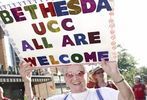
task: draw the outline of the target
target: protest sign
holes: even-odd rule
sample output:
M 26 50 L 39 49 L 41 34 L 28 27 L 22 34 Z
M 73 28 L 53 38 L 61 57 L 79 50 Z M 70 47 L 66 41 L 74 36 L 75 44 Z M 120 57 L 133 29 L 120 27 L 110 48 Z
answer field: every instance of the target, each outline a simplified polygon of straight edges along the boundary
M 26 62 L 30 62 L 35 66 L 45 66 L 62 65 L 76 63 L 94 63 L 99 62 L 103 58 L 110 61 L 116 61 L 116 54 L 115 50 L 116 48 L 114 22 L 113 18 L 114 12 L 114 0 L 37 0 L 39 1 L 33 0 L 25 0 L 27 1 L 22 1 L 10 4 L 2 5 L 0 6 L 0 10 L 1 26 L 5 32 L 10 37 L 10 41 L 17 54 L 19 58 L 25 60 Z

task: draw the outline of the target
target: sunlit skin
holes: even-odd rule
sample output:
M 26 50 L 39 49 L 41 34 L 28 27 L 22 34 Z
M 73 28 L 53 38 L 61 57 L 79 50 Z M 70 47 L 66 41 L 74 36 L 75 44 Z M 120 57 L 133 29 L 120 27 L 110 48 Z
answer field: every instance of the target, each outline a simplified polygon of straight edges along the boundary
M 0 100 L 2 100 L 4 98 L 3 93 L 3 89 L 4 88 L 0 87 Z
M 64 72 L 64 76 L 66 83 L 69 87 L 72 93 L 78 93 L 82 92 L 86 90 L 86 83 L 84 77 L 84 75 L 85 72 L 82 65 L 78 64 L 76 65 L 71 65 L 67 67 L 65 68 L 67 68 L 65 74 Z M 84 72 L 84 73 L 80 73 L 83 72 Z M 66 75 L 67 74 L 69 75 Z

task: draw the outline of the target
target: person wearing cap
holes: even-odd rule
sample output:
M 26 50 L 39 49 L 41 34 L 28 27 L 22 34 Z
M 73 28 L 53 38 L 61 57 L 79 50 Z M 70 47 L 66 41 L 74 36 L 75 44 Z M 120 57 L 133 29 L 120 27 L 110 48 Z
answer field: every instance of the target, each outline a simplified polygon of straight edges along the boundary
M 135 99 L 134 96 L 133 92 L 131 88 L 120 73 L 118 69 L 117 64 L 116 62 L 111 62 L 102 60 L 101 63 L 104 70 L 113 80 L 116 84 L 118 88 L 118 90 L 115 90 L 107 87 L 103 87 L 96 89 L 88 89 L 86 86 L 86 80 L 84 76 L 85 74 L 85 69 L 83 65 L 81 64 L 72 64 L 64 66 L 61 67 L 63 75 L 64 75 L 64 79 L 66 83 L 70 89 L 70 92 L 65 94 L 56 95 L 48 98 L 45 100 L 133 100 Z M 34 100 L 31 83 L 31 73 L 34 68 L 29 65 L 32 63 L 21 62 L 20 64 L 20 68 L 19 70 L 21 75 L 24 82 L 25 89 L 25 93 L 28 100 Z
M 90 88 L 96 88 L 105 87 L 109 87 L 117 90 L 117 88 L 113 81 L 107 80 L 107 76 L 105 72 L 104 74 L 104 69 L 103 71 L 102 67 L 99 66 L 95 68 L 91 71 L 91 76 L 95 83 L 93 86 L 88 84 L 90 84 L 90 82 L 87 83 L 87 87 Z
M 134 84 L 133 89 L 135 96 L 136 100 L 145 100 L 145 93 L 146 89 L 144 84 L 142 84 L 140 75 L 136 75 L 134 79 Z

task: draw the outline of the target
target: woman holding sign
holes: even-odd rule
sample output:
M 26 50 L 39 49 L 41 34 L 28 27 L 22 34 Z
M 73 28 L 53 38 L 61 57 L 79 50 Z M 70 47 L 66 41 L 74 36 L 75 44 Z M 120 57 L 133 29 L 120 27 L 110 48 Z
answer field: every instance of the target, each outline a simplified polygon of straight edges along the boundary
M 85 74 L 85 70 L 82 64 L 75 64 L 67 65 L 62 68 L 62 70 L 66 84 L 68 85 L 71 91 L 72 92 L 70 92 L 66 94 L 56 95 L 46 99 L 49 100 L 134 100 L 134 95 L 131 88 L 130 87 L 123 77 L 120 73 L 117 66 L 116 62 L 112 62 L 104 61 L 104 59 L 101 63 L 103 69 L 113 80 L 118 88 L 118 90 L 115 90 L 111 88 L 106 87 L 102 87 L 98 89 L 88 89 L 86 88 L 86 84 L 84 76 Z M 33 98 L 33 94 L 31 84 L 31 72 L 33 68 L 34 67 L 30 67 L 30 63 L 27 63 L 24 62 L 20 63 L 20 73 L 24 81 L 25 88 L 25 92 L 28 99 L 28 100 L 32 100 Z

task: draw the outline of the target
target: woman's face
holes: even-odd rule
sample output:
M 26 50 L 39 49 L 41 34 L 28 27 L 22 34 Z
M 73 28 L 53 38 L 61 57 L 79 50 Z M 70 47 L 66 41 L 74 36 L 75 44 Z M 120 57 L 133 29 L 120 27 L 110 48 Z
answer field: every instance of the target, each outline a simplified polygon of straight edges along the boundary
M 104 70 L 102 69 L 97 70 L 93 75 L 93 78 L 97 80 L 105 78 L 104 77 Z
M 135 78 L 135 83 L 140 83 L 140 78 Z
M 85 81 L 84 77 L 85 71 L 82 65 L 76 64 L 78 65 L 72 65 L 68 67 L 67 68 L 65 74 L 64 72 L 64 76 L 66 83 L 70 88 L 71 92 L 76 93 L 82 92 L 85 91 L 86 88 Z

